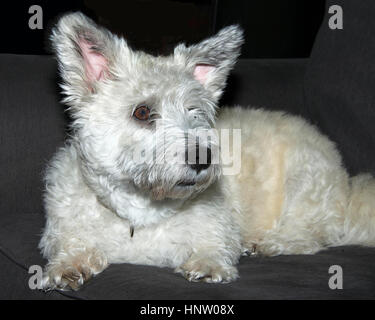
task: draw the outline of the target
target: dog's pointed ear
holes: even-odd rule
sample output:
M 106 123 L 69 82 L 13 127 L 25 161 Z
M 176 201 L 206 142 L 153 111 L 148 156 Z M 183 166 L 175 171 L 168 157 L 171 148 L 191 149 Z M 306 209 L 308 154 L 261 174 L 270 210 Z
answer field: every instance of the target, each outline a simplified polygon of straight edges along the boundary
M 92 20 L 81 13 L 77 12 L 68 14 L 62 17 L 52 31 L 51 39 L 53 48 L 57 57 L 61 74 L 64 81 L 62 87 L 67 97 L 66 101 L 79 101 L 86 95 L 94 93 L 97 89 L 100 82 L 113 77 L 111 72 L 121 49 L 127 47 L 124 40 L 114 35 L 104 28 L 100 27 Z
M 187 47 L 183 44 L 178 45 L 175 49 L 174 53 L 174 57 L 178 63 L 184 63 L 197 81 L 199 81 L 211 94 L 214 100 L 218 100 L 223 92 L 229 72 L 233 68 L 236 61 L 240 54 L 241 45 L 244 41 L 242 29 L 237 25 L 232 25 L 221 30 L 214 36 L 194 45 Z

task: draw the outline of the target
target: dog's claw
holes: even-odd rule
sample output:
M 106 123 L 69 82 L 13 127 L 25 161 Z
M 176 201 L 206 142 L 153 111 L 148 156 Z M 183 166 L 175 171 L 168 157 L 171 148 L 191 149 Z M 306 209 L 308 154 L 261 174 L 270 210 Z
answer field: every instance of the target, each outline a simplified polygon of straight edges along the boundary
M 182 274 L 188 281 L 193 282 L 221 283 L 227 283 L 233 281 L 238 278 L 238 272 L 235 267 L 230 265 L 226 265 L 222 266 L 211 261 L 197 261 L 189 262 L 188 262 L 176 269 L 175 271 Z

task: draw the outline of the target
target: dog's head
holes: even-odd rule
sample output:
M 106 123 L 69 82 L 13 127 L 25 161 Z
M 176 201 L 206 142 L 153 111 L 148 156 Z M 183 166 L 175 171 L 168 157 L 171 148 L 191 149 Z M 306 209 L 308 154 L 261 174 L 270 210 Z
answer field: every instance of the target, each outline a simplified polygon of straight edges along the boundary
M 130 183 L 137 189 L 158 200 L 168 198 L 186 198 L 205 189 L 216 179 L 220 172 L 220 165 L 212 159 L 218 159 L 217 136 L 210 129 L 214 126 L 216 105 L 225 86 L 228 74 L 238 57 L 243 39 L 242 30 L 237 26 L 231 26 L 222 30 L 216 35 L 198 44 L 187 47 L 183 44 L 177 46 L 171 56 L 157 57 L 131 50 L 124 39 L 117 37 L 80 13 L 73 13 L 62 17 L 54 29 L 51 37 L 53 46 L 57 56 L 63 81 L 62 88 L 73 117 L 74 140 L 80 153 L 83 165 L 88 168 L 90 173 L 103 177 L 109 177 L 118 184 Z

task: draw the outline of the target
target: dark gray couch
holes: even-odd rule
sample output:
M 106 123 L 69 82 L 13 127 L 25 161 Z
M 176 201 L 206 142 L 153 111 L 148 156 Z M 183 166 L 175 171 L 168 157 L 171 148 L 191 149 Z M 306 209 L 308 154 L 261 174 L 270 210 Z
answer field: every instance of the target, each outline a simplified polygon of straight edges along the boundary
M 221 285 L 190 283 L 168 269 L 124 264 L 111 266 L 77 292 L 54 292 L 46 293 L 30 290 L 28 286 L 28 266 L 45 263 L 37 249 L 44 218 L 41 196 L 43 188 L 42 173 L 47 162 L 58 147 L 63 143 L 65 127 L 68 119 L 61 104 L 57 86 L 56 64 L 50 56 L 39 56 L 0 55 L 0 298 L 7 299 L 244 299 L 308 299 L 375 298 L 375 248 L 348 247 L 334 248 L 312 256 L 293 256 L 242 258 L 239 267 L 240 279 L 234 283 Z M 362 171 L 374 172 L 375 168 L 375 21 L 375 2 L 371 0 L 336 0 L 327 4 L 341 4 L 344 9 L 344 30 L 336 31 L 329 30 L 326 16 L 316 41 L 311 58 L 306 60 L 240 60 L 231 77 L 227 92 L 223 98 L 223 103 L 260 106 L 272 109 L 282 109 L 308 118 L 334 140 L 343 154 L 345 163 L 352 174 Z M 329 275 L 328 270 L 331 265 L 340 265 L 344 272 L 344 290 L 330 290 L 328 286 Z

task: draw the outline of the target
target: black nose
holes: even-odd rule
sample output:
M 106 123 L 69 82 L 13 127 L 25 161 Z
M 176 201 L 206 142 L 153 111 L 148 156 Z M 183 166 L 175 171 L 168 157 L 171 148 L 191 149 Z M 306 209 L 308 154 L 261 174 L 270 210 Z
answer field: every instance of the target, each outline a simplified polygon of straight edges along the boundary
M 206 150 L 207 158 L 206 160 L 203 154 L 203 159 L 200 159 L 199 151 L 200 149 L 199 145 L 196 145 L 196 160 L 194 164 L 190 164 L 188 163 L 189 166 L 198 173 L 203 170 L 208 169 L 211 164 L 211 150 L 208 146 Z

